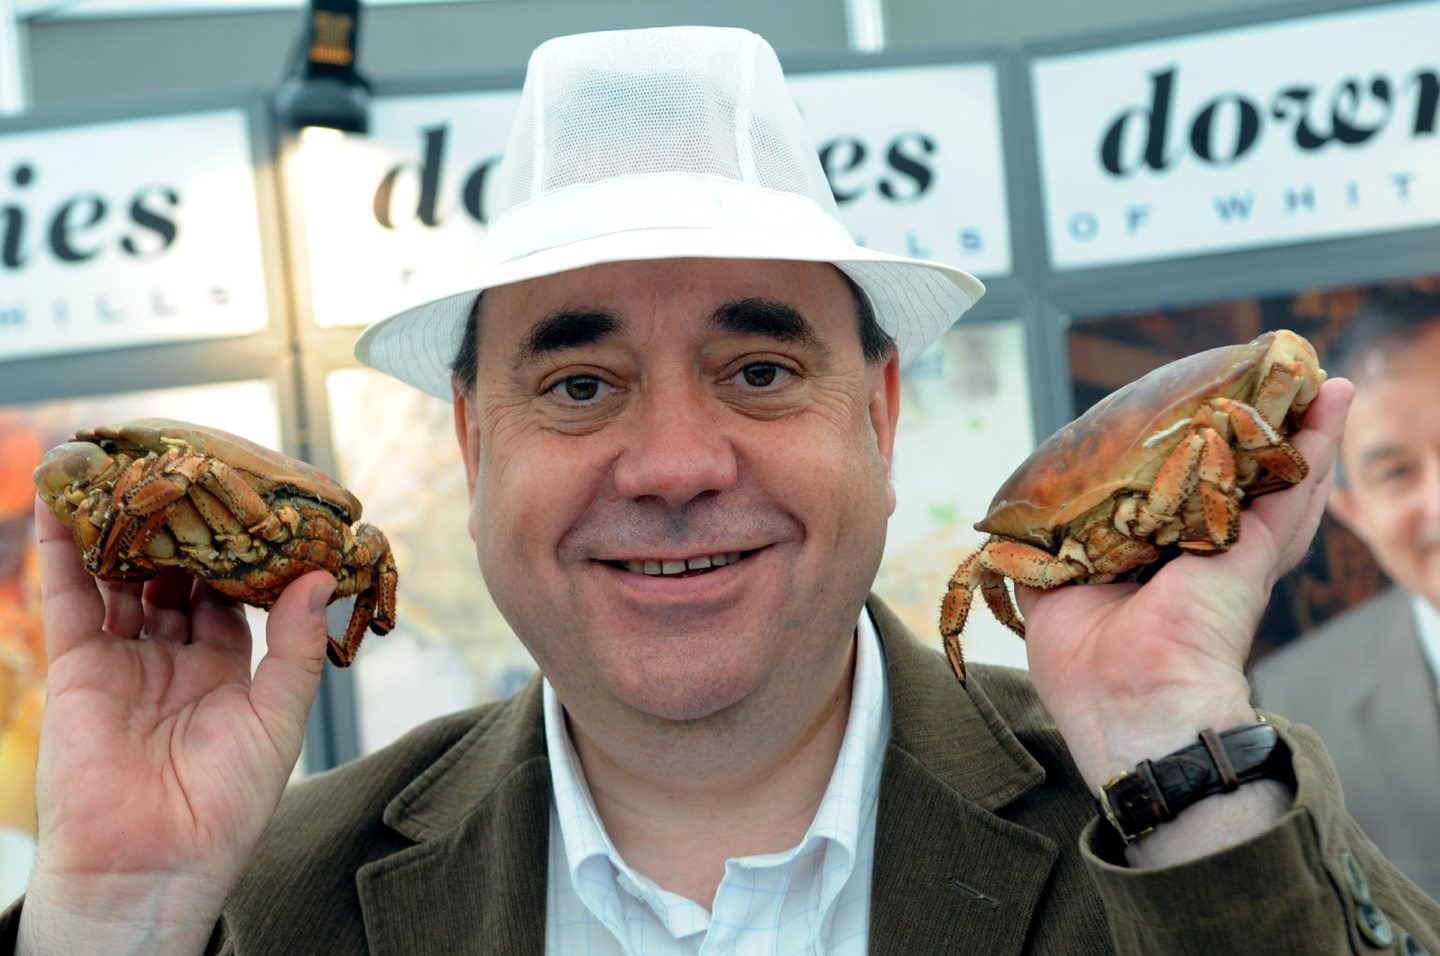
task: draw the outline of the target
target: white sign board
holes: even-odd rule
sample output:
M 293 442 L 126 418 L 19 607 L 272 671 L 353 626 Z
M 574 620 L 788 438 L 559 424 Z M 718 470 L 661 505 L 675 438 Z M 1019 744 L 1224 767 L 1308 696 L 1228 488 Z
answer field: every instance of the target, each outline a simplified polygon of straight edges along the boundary
M 245 111 L 235 109 L 92 125 L 0 133 L 0 360 L 159 342 L 245 335 L 266 327 L 268 306 L 252 151 Z
M 793 75 L 788 86 L 813 135 L 844 222 L 860 242 L 883 251 L 947 262 L 983 276 L 1005 275 L 1011 270 L 1011 248 L 996 74 L 991 64 L 963 64 Z
M 518 102 L 518 91 L 383 97 L 373 103 L 368 137 L 305 141 L 292 160 L 292 186 L 300 204 L 306 262 L 315 321 L 322 326 L 362 325 L 402 309 L 470 286 L 472 254 L 487 219 L 487 196 Z M 948 261 L 983 275 L 1005 274 L 1012 267 L 994 67 L 982 64 L 799 75 L 791 79 L 793 92 L 812 132 L 847 226 L 866 244 L 887 251 Z
M 1440 224 L 1440 2 L 1389 5 L 1152 43 L 1041 58 L 1032 67 L 1050 257 L 1057 269 L 1085 268 Z

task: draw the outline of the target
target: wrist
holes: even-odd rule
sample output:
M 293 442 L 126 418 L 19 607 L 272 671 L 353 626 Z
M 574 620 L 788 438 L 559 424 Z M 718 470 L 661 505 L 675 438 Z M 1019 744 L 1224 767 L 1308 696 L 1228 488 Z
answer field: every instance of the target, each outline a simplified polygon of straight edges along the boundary
M 83 954 L 104 953 L 108 956 L 189 956 L 202 952 L 213 932 L 229 888 L 207 877 L 188 874 L 94 874 L 55 876 L 36 871 L 31 874 L 20 919 L 17 954 Z
M 1224 695 L 1198 690 L 1163 698 L 1153 698 L 1137 706 L 1121 707 L 1109 702 L 1092 710 L 1085 717 L 1060 725 L 1060 731 L 1081 774 L 1092 791 L 1120 774 L 1131 772 L 1141 761 L 1157 759 L 1196 742 L 1198 733 L 1207 728 L 1222 730 L 1254 722 L 1259 718 L 1251 704 L 1248 683 L 1241 692 Z

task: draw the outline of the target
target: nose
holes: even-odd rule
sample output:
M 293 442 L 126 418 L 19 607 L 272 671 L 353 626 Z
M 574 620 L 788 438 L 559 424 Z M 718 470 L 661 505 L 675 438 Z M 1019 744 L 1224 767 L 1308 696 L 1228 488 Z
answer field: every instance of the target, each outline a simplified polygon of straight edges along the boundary
M 1427 520 L 1435 529 L 1440 529 L 1440 448 L 1427 456 L 1423 464 L 1421 485 L 1419 490 L 1421 510 Z
M 723 423 L 724 411 L 698 387 L 650 389 L 630 411 L 631 419 L 624 447 L 614 466 L 614 480 L 619 493 L 632 499 L 655 498 L 672 507 L 679 507 L 706 493 L 724 491 L 734 486 L 739 468 L 734 447 Z

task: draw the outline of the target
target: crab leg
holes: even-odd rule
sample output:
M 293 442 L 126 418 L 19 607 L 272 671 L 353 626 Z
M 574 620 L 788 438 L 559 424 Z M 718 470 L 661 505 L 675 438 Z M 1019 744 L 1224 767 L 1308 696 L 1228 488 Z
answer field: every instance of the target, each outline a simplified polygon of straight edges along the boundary
M 1293 484 L 1303 479 L 1309 470 L 1302 456 L 1280 436 L 1267 420 L 1254 408 L 1242 402 L 1218 397 L 1213 403 L 1229 416 L 1236 440 L 1240 448 L 1282 482 Z M 1250 494 L 1259 493 L 1259 488 L 1251 486 Z
M 1040 588 L 1052 588 L 1089 574 L 1090 569 L 1077 562 L 1053 555 L 1035 546 L 993 535 L 983 547 L 962 562 L 951 577 L 941 606 L 940 627 L 947 656 L 958 678 L 965 680 L 963 656 L 958 639 L 966 621 L 976 588 L 980 588 L 987 604 L 998 619 L 1023 638 L 1025 627 L 1005 585 L 1004 578 Z

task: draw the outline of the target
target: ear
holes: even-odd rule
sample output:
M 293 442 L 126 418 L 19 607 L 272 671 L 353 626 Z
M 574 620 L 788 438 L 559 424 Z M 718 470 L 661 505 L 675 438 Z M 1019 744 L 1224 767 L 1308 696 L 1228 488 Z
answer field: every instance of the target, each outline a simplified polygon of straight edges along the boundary
M 463 390 L 457 382 L 452 385 L 454 426 L 465 469 L 469 495 L 473 500 L 479 469 L 480 441 L 475 397 L 473 391 Z
M 887 513 L 893 514 L 896 503 L 896 492 L 890 476 L 900 403 L 900 378 L 898 354 L 892 353 L 882 366 L 869 366 L 870 386 L 868 411 L 878 450 L 884 464 L 887 484 Z
M 1362 527 L 1358 505 L 1353 490 L 1348 487 L 1333 487 L 1326 505 L 1330 514 L 1350 531 L 1368 543 L 1368 539 Z

